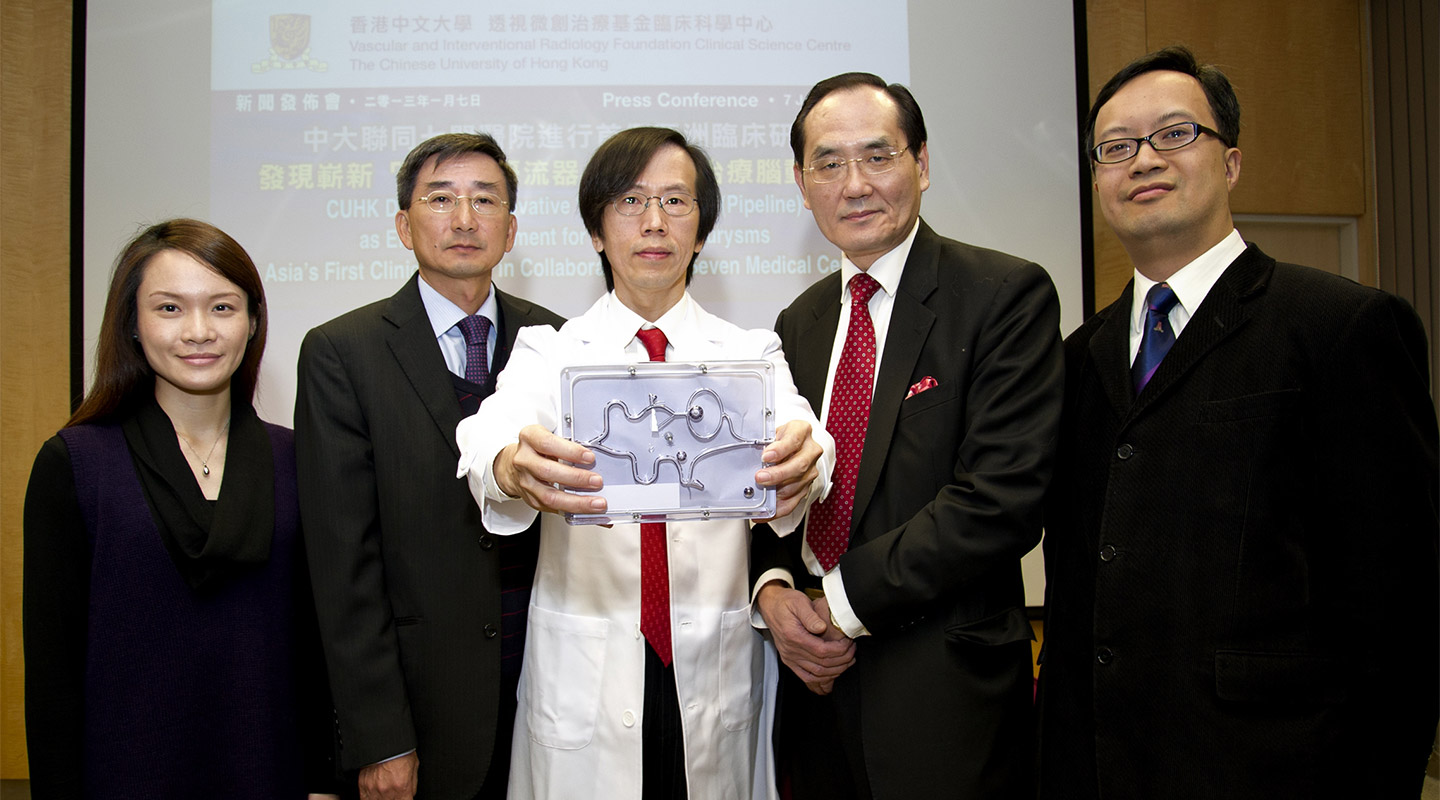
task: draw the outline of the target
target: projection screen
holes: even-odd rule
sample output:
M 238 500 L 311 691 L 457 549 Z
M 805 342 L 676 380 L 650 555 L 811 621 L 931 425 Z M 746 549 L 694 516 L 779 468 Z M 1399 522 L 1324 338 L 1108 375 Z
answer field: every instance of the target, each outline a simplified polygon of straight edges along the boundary
M 87 5 L 83 185 L 83 353 L 87 380 L 111 265 L 122 243 L 147 224 L 174 216 L 206 218 L 234 236 L 252 255 L 265 281 L 271 328 L 256 406 L 265 419 L 291 424 L 298 347 L 306 330 L 352 308 L 392 294 L 416 269 L 395 233 L 395 170 L 410 148 L 436 132 L 483 131 L 496 136 L 520 175 L 516 247 L 494 271 L 497 285 L 568 316 L 582 312 L 604 289 L 597 258 L 575 208 L 578 177 L 594 147 L 615 131 L 641 123 L 676 127 L 707 150 L 720 177 L 725 206 L 698 262 L 692 292 L 706 308 L 745 327 L 771 327 L 778 312 L 805 287 L 839 265 L 839 252 L 820 236 L 794 182 L 787 134 L 801 100 L 813 82 L 840 72 L 866 70 L 911 87 L 927 117 L 932 185 L 923 198 L 922 215 L 941 234 L 1023 256 L 1047 267 L 1061 295 L 1064 333 L 1082 320 L 1081 182 L 1077 152 L 1075 20 L 1072 0 L 960 0 L 952 3 L 834 0 L 825 3 L 695 2 L 660 13 L 633 3 L 545 0 L 519 5 L 318 0 L 259 1 L 112 0 Z

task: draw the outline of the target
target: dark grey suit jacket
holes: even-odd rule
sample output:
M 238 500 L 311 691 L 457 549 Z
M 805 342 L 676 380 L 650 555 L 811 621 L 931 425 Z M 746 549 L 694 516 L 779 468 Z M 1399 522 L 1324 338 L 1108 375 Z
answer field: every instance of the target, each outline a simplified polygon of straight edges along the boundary
M 496 734 L 500 670 L 500 599 L 497 544 L 481 525 L 479 510 L 464 481 L 455 478 L 458 451 L 454 433 L 463 413 L 418 291 L 418 273 L 395 296 L 352 311 L 309 332 L 300 349 L 295 420 L 301 507 L 319 617 L 340 728 L 342 766 L 353 769 L 409 751 L 418 750 L 420 798 L 472 798 L 485 780 Z M 560 323 L 564 320 L 547 310 L 496 290 L 500 312 L 492 375 L 503 369 L 520 326 Z
M 849 550 L 839 562 L 848 600 L 872 635 L 857 640 L 857 664 L 837 679 L 833 693 L 843 717 L 857 715 L 862 725 L 840 733 L 862 739 L 867 770 L 875 797 L 1019 797 L 1033 785 L 1030 630 L 1025 610 L 1019 559 L 1040 540 L 1040 502 L 1048 483 L 1061 403 L 1062 369 L 1058 298 L 1048 274 L 1034 263 L 940 237 L 922 220 L 896 295 L 873 399 L 858 479 Z M 818 281 L 781 313 L 776 325 L 799 390 L 820 414 L 840 311 L 839 273 Z M 754 573 L 779 565 L 801 576 L 800 532 L 781 541 L 757 528 Z M 929 376 L 938 385 L 906 399 L 909 388 Z
M 1046 515 L 1047 619 L 1040 689 L 1042 794 L 1046 798 L 1149 797 L 1184 798 L 1417 797 L 1436 724 L 1440 624 L 1437 620 L 1437 431 L 1428 385 L 1424 332 L 1414 312 L 1396 297 L 1309 268 L 1277 263 L 1252 245 L 1219 278 L 1141 394 L 1134 398 L 1129 375 L 1128 329 L 1133 287 L 1066 339 L 1067 392 L 1059 461 Z

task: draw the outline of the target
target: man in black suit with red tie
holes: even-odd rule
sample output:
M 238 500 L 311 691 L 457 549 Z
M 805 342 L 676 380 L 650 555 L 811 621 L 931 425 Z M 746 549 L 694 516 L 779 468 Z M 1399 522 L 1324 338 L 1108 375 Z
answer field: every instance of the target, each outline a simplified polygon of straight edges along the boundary
M 817 282 L 781 313 L 776 326 L 799 388 L 838 441 L 831 495 L 810 510 L 802 535 L 779 539 L 757 526 L 753 557 L 757 608 L 784 662 L 775 735 L 781 791 L 795 798 L 1018 798 L 1033 791 L 1031 632 L 1025 611 L 1019 559 L 1040 539 L 1040 503 L 1050 475 L 1062 387 L 1058 298 L 1048 274 L 1036 264 L 941 237 L 919 218 L 920 196 L 929 186 L 929 155 L 921 110 L 908 90 L 869 74 L 851 73 L 824 80 L 810 91 L 792 128 L 796 181 L 822 232 L 844 255 L 841 271 Z
M 1401 299 L 1310 268 L 1279 263 L 1239 237 L 1228 200 L 1240 176 L 1239 103 L 1227 77 L 1183 48 L 1168 48 L 1132 61 L 1100 90 L 1085 135 L 1100 207 L 1134 262 L 1135 278 L 1116 300 L 1066 339 L 1066 403 L 1055 479 L 1046 510 L 1047 617 L 1040 683 L 1040 779 L 1043 798 L 1413 798 L 1419 796 L 1436 724 L 1440 673 L 1437 574 L 1437 435 L 1421 321 Z M 1286 123 L 1299 134 L 1322 122 L 1305 119 Z

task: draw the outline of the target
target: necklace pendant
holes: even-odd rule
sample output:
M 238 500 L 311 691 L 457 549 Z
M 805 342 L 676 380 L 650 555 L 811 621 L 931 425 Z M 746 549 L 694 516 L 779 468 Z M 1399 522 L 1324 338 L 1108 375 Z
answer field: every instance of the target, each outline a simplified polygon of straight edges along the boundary
M 202 463 L 202 472 L 203 476 L 208 477 L 210 474 L 209 466 Z

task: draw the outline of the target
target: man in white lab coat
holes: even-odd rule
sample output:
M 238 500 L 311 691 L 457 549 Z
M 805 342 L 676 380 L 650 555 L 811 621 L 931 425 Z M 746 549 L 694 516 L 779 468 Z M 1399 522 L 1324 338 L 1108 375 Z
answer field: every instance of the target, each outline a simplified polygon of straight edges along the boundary
M 544 511 L 515 731 L 510 790 L 511 798 L 742 798 L 774 796 L 765 698 L 773 695 L 776 661 L 749 622 L 748 520 L 679 521 L 647 534 L 648 525 L 569 526 L 560 513 L 601 513 L 607 505 L 591 451 L 559 436 L 561 370 L 567 366 L 648 361 L 766 360 L 774 366 L 778 428 L 755 481 L 777 489 L 778 517 L 771 525 L 782 535 L 793 530 L 809 504 L 826 490 L 835 446 L 796 390 L 776 336 L 767 330 L 743 330 L 704 311 L 686 291 L 694 260 L 716 220 L 721 196 L 707 156 L 678 133 L 661 127 L 623 130 L 599 147 L 582 176 L 578 201 L 611 291 L 559 331 L 539 327 L 522 330 L 495 394 L 459 426 L 460 474 L 466 476 L 492 533 L 520 532 Z M 658 566 L 668 573 L 668 605 L 657 622 L 653 603 L 642 610 L 642 576 Z

